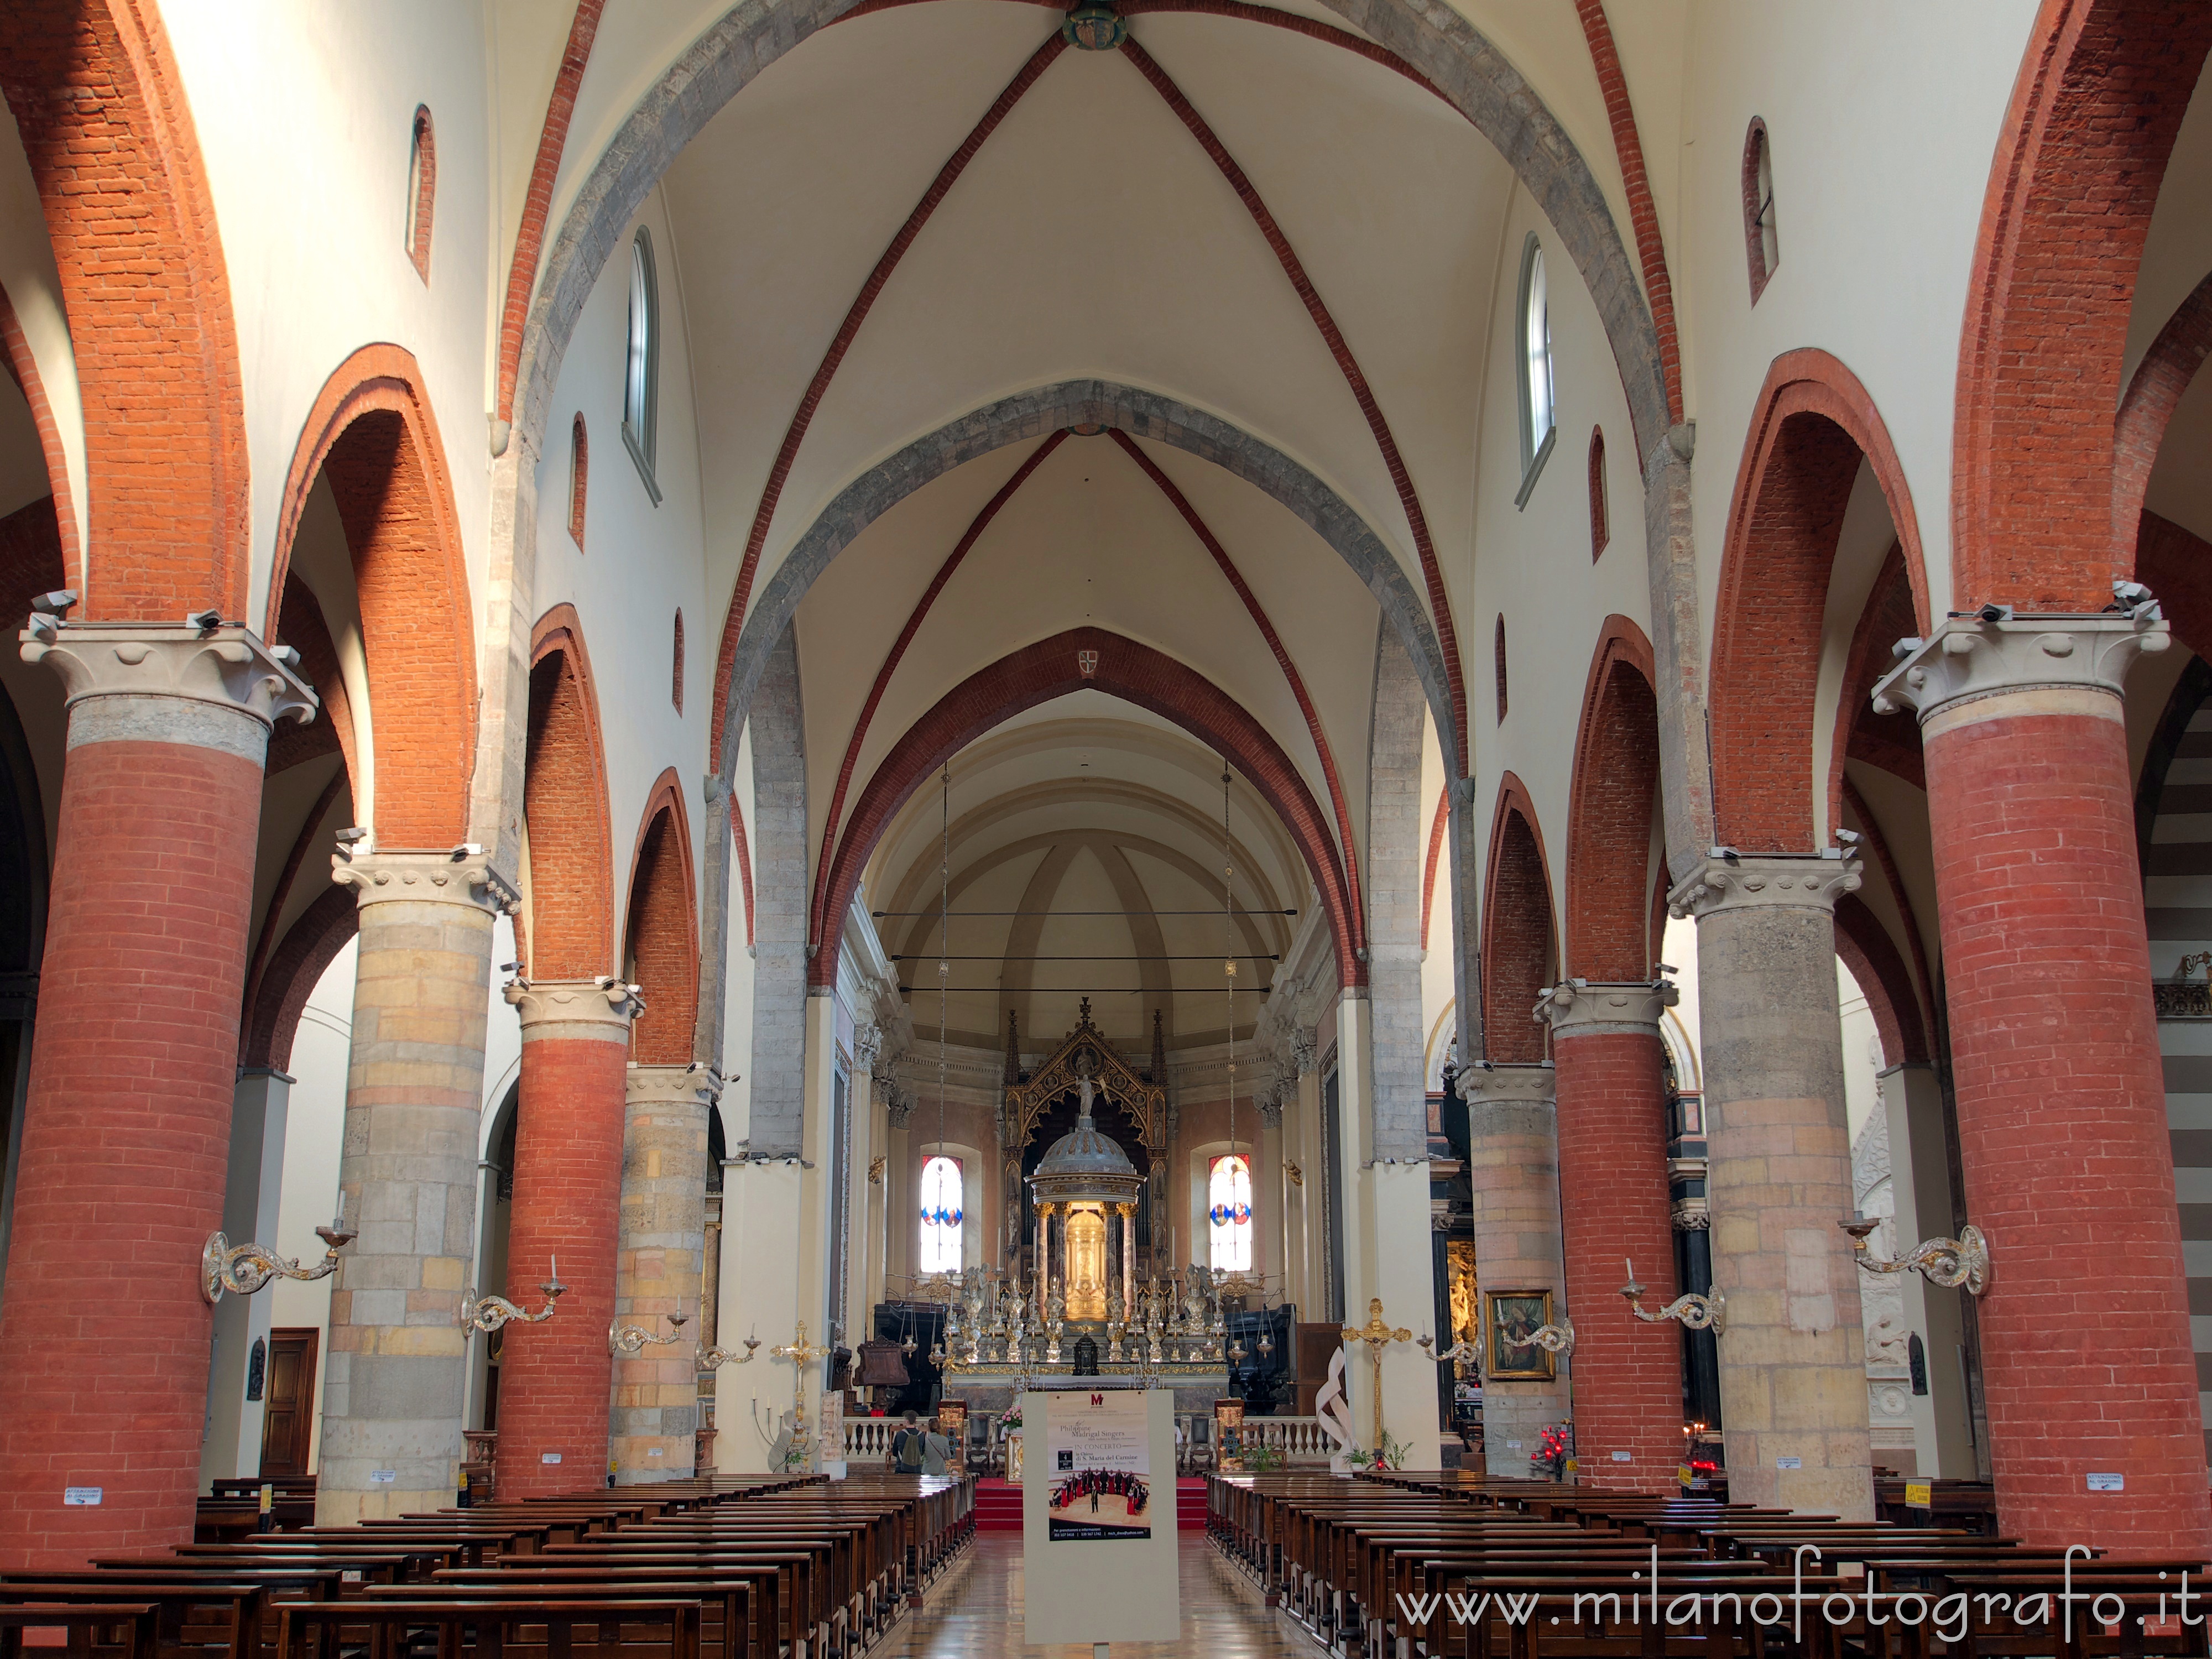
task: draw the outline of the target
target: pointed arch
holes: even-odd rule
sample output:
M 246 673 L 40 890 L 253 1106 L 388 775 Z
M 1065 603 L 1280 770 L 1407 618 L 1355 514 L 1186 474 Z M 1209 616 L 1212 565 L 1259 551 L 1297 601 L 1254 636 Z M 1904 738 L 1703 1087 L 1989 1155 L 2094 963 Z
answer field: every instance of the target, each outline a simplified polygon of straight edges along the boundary
M 826 916 L 842 917 L 876 844 L 896 811 L 946 758 L 982 733 L 1027 708 L 1081 689 L 1101 690 L 1167 719 L 1229 758 L 1277 814 L 1303 854 L 1330 925 L 1340 985 L 1365 985 L 1366 965 L 1355 953 L 1347 892 L 1325 815 L 1292 763 L 1259 721 L 1226 694 L 1185 665 L 1135 641 L 1104 629 L 1084 626 L 1034 642 L 969 677 L 914 722 L 890 750 L 860 794 L 827 874 Z M 834 982 L 838 952 L 817 948 L 807 965 L 809 981 L 819 986 Z M 1079 661 L 1079 652 L 1097 653 L 1089 666 Z
M 596 695 L 580 623 L 573 606 L 562 605 L 544 614 L 532 630 L 523 814 L 528 849 L 526 890 L 528 920 L 525 957 L 530 978 L 578 981 L 615 970 L 617 966 L 611 890 L 612 856 L 605 766 Z
M 641 988 L 645 1008 L 631 1026 L 633 1059 L 637 1064 L 679 1065 L 691 1060 L 699 985 L 699 928 L 691 840 L 680 780 L 673 767 L 657 779 L 648 797 L 631 860 L 623 955 L 626 972 Z
M 352 353 L 327 379 L 303 426 L 280 500 L 264 635 L 273 641 L 281 635 L 289 562 L 309 495 L 319 475 L 329 479 L 351 554 L 376 731 L 387 734 L 388 747 L 372 755 L 358 810 L 386 848 L 434 848 L 450 845 L 466 836 L 477 691 L 469 584 L 459 524 L 444 451 L 417 362 L 402 346 L 378 343 Z
M 1648 887 L 1659 763 L 1653 653 L 1649 640 L 1632 620 L 1616 614 L 1605 618 L 1589 668 L 1577 738 L 1567 841 L 1565 972 L 1591 980 L 1627 981 L 1647 978 L 1650 971 Z
M 1543 1028 L 1533 1018 L 1537 997 L 1551 980 L 1558 952 L 1548 862 L 1533 803 L 1522 781 L 1510 770 L 1501 779 L 1491 836 L 1484 904 L 1483 985 L 1485 1058 L 1494 1063 L 1538 1063 L 1546 1058 Z

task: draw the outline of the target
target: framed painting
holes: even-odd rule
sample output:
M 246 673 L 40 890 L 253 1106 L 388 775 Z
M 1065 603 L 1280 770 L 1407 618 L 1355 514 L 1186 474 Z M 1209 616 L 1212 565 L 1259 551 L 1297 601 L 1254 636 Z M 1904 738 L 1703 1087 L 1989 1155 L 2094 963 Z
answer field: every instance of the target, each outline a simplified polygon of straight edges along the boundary
M 1553 1294 L 1548 1289 L 1484 1291 L 1486 1382 L 1551 1382 L 1556 1379 L 1556 1358 L 1531 1340 L 1537 1329 L 1552 1322 Z

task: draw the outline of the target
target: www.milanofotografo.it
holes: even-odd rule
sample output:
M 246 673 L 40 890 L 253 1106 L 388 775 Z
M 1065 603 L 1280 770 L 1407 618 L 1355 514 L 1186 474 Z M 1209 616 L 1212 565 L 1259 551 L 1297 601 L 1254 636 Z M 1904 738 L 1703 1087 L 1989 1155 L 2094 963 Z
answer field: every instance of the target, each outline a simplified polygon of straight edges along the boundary
M 1961 1641 L 1979 1614 L 1981 1630 L 2006 1619 L 2019 1629 L 2054 1628 L 2069 1638 L 2077 1620 L 2087 1630 L 2124 1623 L 2127 1606 L 2119 1595 L 2073 1585 L 2072 1564 L 2093 1553 L 2078 1544 L 2066 1550 L 2058 1589 L 1949 1593 L 1936 1597 L 1912 1591 L 1877 1591 L 1870 1577 L 1847 1590 L 1836 1577 L 1805 1582 L 1808 1560 L 1817 1569 L 1823 1557 L 1818 1546 L 1796 1546 L 1790 1586 L 1746 1595 L 1739 1590 L 1683 1589 L 1669 1595 L 1662 1583 L 1657 1548 L 1652 1548 L 1650 1572 L 1633 1571 L 1631 1590 L 1562 1593 L 1505 1589 L 1396 1595 L 1400 1615 L 1412 1626 L 1427 1627 L 1441 1612 L 1455 1624 L 1469 1626 L 1495 1616 L 1511 1626 L 1540 1623 L 1687 1626 L 1751 1624 L 1768 1628 L 1786 1625 L 1799 1636 L 1808 1620 L 1823 1620 L 1832 1626 L 1930 1626 L 1946 1642 Z M 2159 1597 L 2157 1612 L 2137 1614 L 2138 1626 L 2162 1626 L 2175 1618 L 2191 1628 L 2203 1624 L 2212 1597 L 2184 1571 Z

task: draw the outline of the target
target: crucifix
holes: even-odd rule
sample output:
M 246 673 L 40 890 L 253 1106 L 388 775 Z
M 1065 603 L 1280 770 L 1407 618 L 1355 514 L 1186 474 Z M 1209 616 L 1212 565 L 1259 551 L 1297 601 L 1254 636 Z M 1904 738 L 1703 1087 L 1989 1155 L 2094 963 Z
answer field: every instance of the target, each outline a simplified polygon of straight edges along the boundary
M 829 1355 L 832 1351 L 830 1346 L 809 1346 L 806 1340 L 807 1328 L 804 1320 L 798 1322 L 794 1343 L 772 1347 L 769 1351 L 772 1358 L 791 1362 L 795 1367 L 794 1386 L 795 1436 L 804 1434 L 805 1426 L 803 1381 L 803 1370 L 807 1364 Z
M 1345 1341 L 1367 1344 L 1371 1363 L 1373 1389 L 1373 1443 L 1370 1449 L 1379 1455 L 1383 1441 L 1383 1418 L 1382 1395 L 1382 1351 L 1389 1343 L 1411 1341 L 1413 1334 L 1408 1328 L 1390 1328 L 1383 1320 L 1382 1301 L 1379 1297 L 1370 1297 L 1369 1321 L 1364 1328 L 1344 1327 L 1340 1334 Z

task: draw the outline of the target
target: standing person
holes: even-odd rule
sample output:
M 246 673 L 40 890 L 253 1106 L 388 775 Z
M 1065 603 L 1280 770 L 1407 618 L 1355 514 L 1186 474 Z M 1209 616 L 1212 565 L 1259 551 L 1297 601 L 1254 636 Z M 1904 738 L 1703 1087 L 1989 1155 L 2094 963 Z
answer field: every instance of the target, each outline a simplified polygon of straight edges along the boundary
M 894 1433 L 886 1460 L 888 1467 L 897 1474 L 918 1475 L 923 1472 L 927 1449 L 927 1437 L 918 1426 L 918 1414 L 909 1408 L 902 1413 L 902 1427 Z
M 930 1420 L 924 1437 L 923 1473 L 927 1475 L 942 1476 L 946 1474 L 952 1449 L 950 1439 L 939 1428 L 938 1418 L 933 1417 Z

